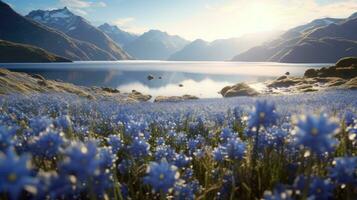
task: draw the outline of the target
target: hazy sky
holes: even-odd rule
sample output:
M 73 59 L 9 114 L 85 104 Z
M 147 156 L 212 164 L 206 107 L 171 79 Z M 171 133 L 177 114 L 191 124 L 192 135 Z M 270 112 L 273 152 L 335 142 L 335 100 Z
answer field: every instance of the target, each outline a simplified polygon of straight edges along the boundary
M 22 14 L 26 14 L 32 10 L 39 9 L 49 9 L 60 8 L 66 6 L 76 13 L 84 17 L 96 25 L 105 22 L 118 25 L 122 29 L 133 32 L 141 33 L 150 29 L 158 29 L 190 39 L 200 38 L 210 40 L 219 38 L 236 37 L 248 33 L 273 30 L 282 30 L 311 21 L 313 19 L 324 17 L 346 17 L 357 11 L 357 0 L 3 0 L 12 5 L 16 11 Z

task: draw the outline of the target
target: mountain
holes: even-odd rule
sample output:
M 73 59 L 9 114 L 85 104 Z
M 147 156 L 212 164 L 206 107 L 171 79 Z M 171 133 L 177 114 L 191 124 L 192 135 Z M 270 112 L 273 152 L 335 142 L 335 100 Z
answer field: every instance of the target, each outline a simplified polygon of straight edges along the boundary
M 89 43 L 83 42 L 73 39 L 58 31 L 52 29 L 21 16 L 11 9 L 11 7 L 1 1 L 0 2 L 0 39 L 10 41 L 10 42 L 21 43 L 36 46 L 55 54 L 71 60 L 114 60 L 114 57 L 104 51 Z
M 186 45 L 184 48 L 170 56 L 169 60 L 187 60 L 196 61 L 207 60 L 207 57 L 213 60 L 212 54 L 210 51 L 210 43 L 201 39 L 198 39 Z
M 279 34 L 278 32 L 267 32 L 263 33 L 259 33 L 246 35 L 238 38 L 232 38 L 215 40 L 212 42 L 208 42 L 200 39 L 196 40 L 189 44 L 179 51 L 170 56 L 169 60 L 175 60 L 198 61 L 222 61 L 229 60 L 235 55 L 240 52 L 245 51 L 254 46 L 259 45 L 266 41 L 271 40 L 275 36 Z
M 2 40 L 0 40 L 0 63 L 11 63 L 32 62 L 39 62 L 37 63 L 46 62 L 70 62 L 70 60 L 66 59 L 50 53 L 42 49 L 33 46 L 14 43 Z
M 121 60 L 130 58 L 130 56 L 123 50 L 108 36 L 103 32 L 97 28 L 93 26 L 86 20 L 80 16 L 75 15 L 66 7 L 61 9 L 46 11 L 42 10 L 38 10 L 30 12 L 26 17 L 33 20 L 52 28 L 62 32 L 69 36 L 78 40 L 87 42 L 93 44 L 112 55 L 116 59 Z
M 356 49 L 357 35 L 357 18 L 352 16 L 348 17 L 350 18 L 342 19 L 326 18 L 315 20 L 307 24 L 290 29 L 275 40 L 253 48 L 234 57 L 233 60 L 238 61 L 260 61 L 264 62 L 269 61 L 275 62 L 298 63 L 305 63 L 309 62 L 316 63 L 334 63 L 342 57 L 353 56 L 357 55 Z
M 178 36 L 173 36 L 161 31 L 157 30 L 151 30 L 146 32 L 132 42 L 124 46 L 124 48 L 128 53 L 136 58 L 140 59 L 155 60 L 165 60 L 169 58 L 169 56 L 181 49 L 190 42 Z
M 99 29 L 105 33 L 113 40 L 122 47 L 132 42 L 139 37 L 138 35 L 124 31 L 120 29 L 116 26 L 107 24 L 109 23 L 105 23 L 101 25 L 97 28 Z

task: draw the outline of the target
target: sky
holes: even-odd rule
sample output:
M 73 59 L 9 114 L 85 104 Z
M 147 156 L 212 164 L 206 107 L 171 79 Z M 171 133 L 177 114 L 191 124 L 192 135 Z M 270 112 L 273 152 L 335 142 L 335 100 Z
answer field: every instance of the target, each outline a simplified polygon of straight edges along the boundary
M 140 34 L 151 29 L 158 29 L 174 35 L 179 35 L 187 39 L 192 40 L 199 38 L 207 40 L 212 40 L 222 38 L 238 37 L 246 34 L 278 30 L 282 31 L 318 18 L 327 17 L 345 18 L 357 11 L 357 0 L 2 0 L 8 3 L 19 13 L 25 15 L 33 10 L 42 9 L 47 10 L 59 8 L 66 6 L 75 13 L 85 18 L 95 25 L 99 25 L 105 22 L 116 25 L 123 30 Z

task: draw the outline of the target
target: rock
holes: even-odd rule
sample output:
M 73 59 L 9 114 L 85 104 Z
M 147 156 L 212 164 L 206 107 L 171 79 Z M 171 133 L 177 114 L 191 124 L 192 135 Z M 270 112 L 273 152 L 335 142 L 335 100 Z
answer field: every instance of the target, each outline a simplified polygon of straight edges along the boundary
M 277 79 L 272 82 L 266 86 L 273 88 L 286 87 L 288 87 L 293 86 L 299 84 L 300 84 L 304 81 L 303 80 L 302 78 L 292 77 L 287 78 L 289 77 L 282 79 Z
M 315 92 L 319 90 L 312 88 L 307 88 L 299 91 L 304 93 L 308 92 Z
M 129 94 L 128 97 L 137 101 L 141 101 L 142 102 L 150 100 L 152 96 L 150 95 L 145 95 L 135 90 L 132 90 L 132 93 Z
M 325 84 L 327 85 L 325 86 L 329 87 L 333 87 L 342 85 L 346 83 L 347 81 L 345 79 L 339 78 L 334 78 Z
M 0 76 L 5 76 L 10 73 L 10 71 L 6 69 L 2 68 L 0 68 Z
M 357 75 L 357 57 L 353 58 L 344 58 L 337 62 L 335 66 L 328 67 L 324 67 L 320 69 L 314 70 L 316 69 L 310 69 L 306 70 L 304 76 L 312 78 L 313 77 L 338 77 L 346 79 L 350 79 L 356 77 Z
M 185 95 L 181 96 L 157 96 L 154 101 L 155 102 L 175 102 L 187 100 L 194 100 L 199 99 L 198 97 L 191 95 Z
M 350 67 L 354 65 L 357 65 L 357 57 L 345 57 L 347 58 L 343 58 L 339 60 L 336 64 L 336 67 L 341 68 Z
M 243 96 L 255 96 L 260 94 L 255 90 L 246 84 L 244 83 L 239 83 L 237 84 L 232 86 L 228 86 L 224 87 L 221 91 L 221 95 L 224 97 L 228 97 Z
M 183 87 L 183 84 L 179 84 L 179 87 Z
M 305 71 L 304 76 L 305 77 L 312 78 L 317 76 L 318 74 L 316 70 L 314 69 L 309 69 Z
M 39 84 L 37 85 L 44 86 L 48 86 L 48 84 L 46 80 L 40 80 L 36 82 Z
M 46 79 L 42 76 L 38 74 L 32 74 L 31 77 L 33 77 L 33 78 L 45 81 Z
M 117 89 L 116 88 L 102 87 L 102 90 L 106 92 L 113 93 L 119 93 L 121 92 Z
M 276 79 L 278 80 L 282 80 L 287 78 L 287 76 L 281 76 Z
M 4 95 L 14 93 L 20 93 L 26 95 L 30 95 L 43 92 L 48 93 L 56 93 L 71 94 L 76 95 L 80 97 L 91 99 L 97 99 L 112 100 L 123 103 L 134 103 L 140 101 L 147 101 L 152 97 L 149 95 L 144 95 L 136 91 L 129 94 L 127 93 L 122 94 L 118 90 L 110 88 L 106 88 L 92 87 L 79 86 L 69 83 L 61 82 L 50 80 L 43 80 L 39 77 L 34 78 L 30 75 L 25 73 L 15 72 L 10 71 L 6 69 L 0 69 L 0 73 L 5 74 L 5 76 L 0 76 L 0 95 Z
M 357 77 L 350 79 L 349 81 L 344 84 L 344 87 L 348 89 L 351 89 L 356 90 L 357 88 Z
M 285 74 L 286 76 L 290 75 L 290 72 L 286 72 Z
M 309 89 L 307 88 L 311 88 L 314 86 L 307 84 L 305 85 L 301 85 L 297 87 L 296 88 L 296 89 L 301 91 L 302 90 Z
M 150 80 L 154 79 L 154 76 L 153 75 L 149 75 L 148 74 L 147 79 Z

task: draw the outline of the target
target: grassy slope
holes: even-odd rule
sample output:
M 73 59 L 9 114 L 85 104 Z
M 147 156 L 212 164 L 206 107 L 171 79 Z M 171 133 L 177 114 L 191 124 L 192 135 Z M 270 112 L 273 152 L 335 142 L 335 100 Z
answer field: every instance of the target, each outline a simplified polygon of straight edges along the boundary
M 21 62 L 70 62 L 70 60 L 63 58 L 48 52 L 40 48 L 34 46 L 21 44 L 17 43 L 7 42 L 9 41 L 0 40 L 0 62 L 4 63 Z

